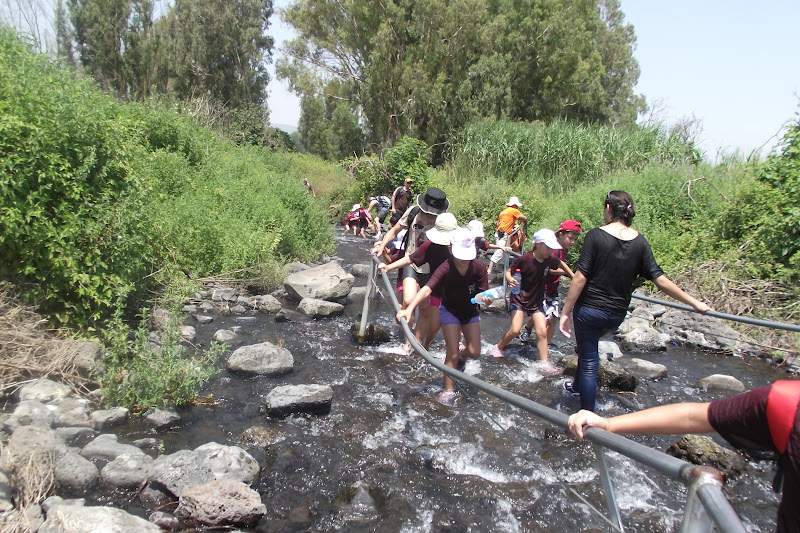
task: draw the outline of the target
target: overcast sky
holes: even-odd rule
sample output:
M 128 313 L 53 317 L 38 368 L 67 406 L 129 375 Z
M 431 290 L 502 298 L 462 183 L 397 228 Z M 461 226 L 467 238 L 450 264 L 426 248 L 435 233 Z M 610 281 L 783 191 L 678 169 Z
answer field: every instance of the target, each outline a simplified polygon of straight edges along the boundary
M 660 119 L 669 124 L 685 118 L 697 118 L 701 123 L 700 146 L 712 161 L 720 150 L 727 152 L 739 150 L 745 154 L 764 145 L 766 151 L 775 146 L 781 126 L 794 117 L 800 103 L 800 47 L 797 40 L 800 29 L 800 0 L 671 0 L 667 2 L 648 0 L 621 0 L 621 6 L 628 22 L 634 25 L 637 38 L 635 54 L 642 70 L 636 92 L 644 94 Z M 288 92 L 287 86 L 273 78 L 269 86 L 271 123 L 296 126 L 299 115 L 299 100 Z M 280 41 L 292 37 L 294 32 L 275 15 L 270 31 L 279 47 Z M 276 10 L 288 4 L 288 0 L 276 0 Z

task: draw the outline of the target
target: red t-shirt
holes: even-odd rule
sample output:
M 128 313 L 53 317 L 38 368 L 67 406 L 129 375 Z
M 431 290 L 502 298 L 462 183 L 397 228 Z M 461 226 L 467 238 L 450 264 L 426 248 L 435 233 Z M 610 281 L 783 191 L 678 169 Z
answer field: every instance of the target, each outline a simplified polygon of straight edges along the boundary
M 741 448 L 777 451 L 771 437 L 767 416 L 767 401 L 771 386 L 765 386 L 743 394 L 711 402 L 708 412 L 709 421 L 713 428 L 734 447 Z M 787 447 L 787 453 L 783 462 L 783 489 L 782 498 L 778 508 L 777 529 L 779 533 L 800 531 L 800 456 L 800 409 L 798 409 Z
M 550 257 L 541 262 L 536 259 L 531 251 L 521 256 L 510 266 L 512 273 L 519 269 L 522 276 L 521 290 L 519 294 L 511 294 L 510 302 L 517 305 L 528 312 L 543 306 L 544 294 L 545 277 L 551 268 L 558 268 L 560 265 L 560 260 L 553 256 Z
M 558 290 L 561 275 L 553 274 L 549 272 L 548 273 L 545 279 L 545 294 L 549 296 L 553 297 L 558 295 Z M 552 252 L 552 257 L 555 257 L 562 261 L 566 262 L 567 256 L 567 250 L 561 249 L 554 249 Z

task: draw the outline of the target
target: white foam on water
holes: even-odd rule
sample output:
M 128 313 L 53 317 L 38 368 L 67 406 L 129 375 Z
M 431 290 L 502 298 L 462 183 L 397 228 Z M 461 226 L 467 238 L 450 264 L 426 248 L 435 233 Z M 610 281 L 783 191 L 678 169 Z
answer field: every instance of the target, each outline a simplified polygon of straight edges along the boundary
M 434 515 L 434 511 L 429 509 L 425 509 L 425 503 L 423 506 L 417 509 L 416 517 L 418 522 L 417 524 L 410 524 L 404 525 L 400 531 L 400 533 L 426 533 L 433 530 L 432 526 Z
M 487 454 L 479 447 L 471 443 L 464 443 L 451 446 L 444 446 L 436 449 L 432 463 L 451 474 L 476 476 L 494 483 L 507 483 L 513 481 L 520 481 L 516 475 L 502 472 L 487 464 Z
M 403 434 L 409 422 L 407 415 L 396 413 L 393 417 L 383 422 L 380 429 L 373 434 L 365 436 L 362 443 L 366 449 L 375 450 L 396 443 L 403 443 L 408 438 Z
M 496 503 L 496 507 L 494 513 L 495 522 L 498 530 L 508 533 L 516 533 L 522 531 L 519 520 L 514 516 L 512 503 L 510 501 L 503 499 L 499 499 Z

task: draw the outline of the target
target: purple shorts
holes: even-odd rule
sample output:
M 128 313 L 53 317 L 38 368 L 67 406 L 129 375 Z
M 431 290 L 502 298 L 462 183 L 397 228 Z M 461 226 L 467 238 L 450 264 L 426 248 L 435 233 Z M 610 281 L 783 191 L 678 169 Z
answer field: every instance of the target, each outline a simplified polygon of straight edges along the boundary
M 455 324 L 464 325 L 474 323 L 480 321 L 480 315 L 476 315 L 466 322 L 462 322 L 445 308 L 443 305 L 439 309 L 439 314 L 440 324 L 444 325 L 451 324 Z

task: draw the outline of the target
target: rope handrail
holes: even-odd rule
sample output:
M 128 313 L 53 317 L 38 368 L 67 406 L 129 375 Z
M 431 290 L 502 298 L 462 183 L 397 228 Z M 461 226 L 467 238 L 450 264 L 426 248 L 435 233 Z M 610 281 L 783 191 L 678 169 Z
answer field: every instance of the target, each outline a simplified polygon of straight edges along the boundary
M 626 438 L 592 426 L 585 431 L 585 439 L 603 447 L 617 452 L 644 465 L 651 467 L 672 478 L 688 484 L 695 480 L 691 475 L 697 470 L 694 465 Z M 461 381 L 492 396 L 541 418 L 562 429 L 568 430 L 568 416 L 558 411 L 449 367 L 440 362 L 429 354 L 416 339 L 407 322 L 403 319 L 400 324 L 412 347 L 431 365 L 456 380 Z M 747 532 L 734 509 L 730 505 L 719 487 L 713 484 L 705 484 L 698 493 L 699 497 L 717 526 L 722 532 L 741 533 Z M 400 305 L 390 280 L 385 271 L 380 271 L 381 276 L 395 311 L 400 311 Z M 373 256 L 372 261 L 373 272 L 379 260 Z M 370 289 L 364 298 L 369 298 Z M 362 316 L 362 325 L 366 318 Z

